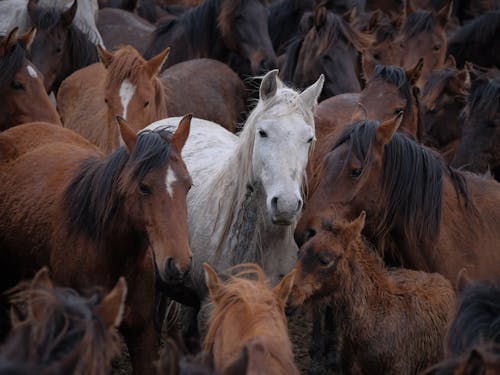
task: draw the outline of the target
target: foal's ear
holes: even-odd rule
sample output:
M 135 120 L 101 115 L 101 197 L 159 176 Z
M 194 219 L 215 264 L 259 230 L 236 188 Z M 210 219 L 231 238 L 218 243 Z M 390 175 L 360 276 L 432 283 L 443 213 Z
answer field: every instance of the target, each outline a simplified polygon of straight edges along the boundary
M 410 84 L 410 85 L 414 85 L 417 82 L 421 75 L 423 67 L 423 57 L 420 57 L 420 58 L 417 63 L 414 67 L 410 69 L 405 71 L 406 76 Z
M 444 27 L 452 17 L 453 5 L 453 0 L 449 0 L 445 6 L 437 13 L 437 20 L 441 27 Z
M 445 67 L 452 68 L 456 68 L 456 61 L 452 54 L 448 55 L 445 61 Z
M 125 301 L 127 293 L 127 285 L 124 277 L 120 277 L 114 288 L 106 295 L 95 309 L 95 313 L 101 318 L 106 328 L 111 329 L 120 325 L 123 318 Z
M 11 49 L 15 44 L 17 41 L 17 33 L 19 29 L 19 27 L 14 27 L 9 33 L 6 37 L 4 37 L 0 43 L 0 57 L 4 57 L 9 55 L 11 51 Z
M 177 129 L 172 138 L 171 143 L 177 150 L 180 153 L 182 150 L 189 135 L 191 122 L 193 116 L 192 114 L 188 114 L 181 119 Z
M 222 284 L 222 282 L 218 276 L 216 271 L 207 263 L 203 263 L 203 265 L 205 276 L 205 282 L 208 289 L 209 291 L 209 295 L 214 302 L 216 298 L 219 290 Z
M 119 116 L 116 117 L 116 118 L 118 125 L 119 135 L 125 144 L 129 152 L 130 153 L 131 153 L 135 146 L 138 137 L 136 132 L 127 124 L 126 120 Z
M 316 9 L 314 19 L 314 23 L 316 28 L 319 29 L 323 26 L 326 21 L 328 13 L 327 7 L 323 6 L 318 6 Z
M 317 104 L 318 99 L 322 91 L 324 83 L 324 76 L 322 73 L 315 83 L 310 86 L 303 91 L 300 95 L 302 102 L 309 108 L 314 108 Z
M 36 28 L 32 27 L 30 30 L 25 33 L 20 35 L 18 38 L 19 42 L 23 45 L 26 50 L 29 50 L 31 46 L 36 35 Z
M 362 68 L 363 76 L 365 83 L 368 82 L 374 71 L 376 66 L 376 63 L 374 59 L 370 53 L 366 51 L 362 53 Z
M 455 289 L 457 293 L 458 294 L 462 293 L 464 290 L 472 284 L 472 280 L 467 276 L 467 272 L 466 268 L 462 268 L 459 272 L 455 283 Z
M 486 373 L 486 371 L 484 359 L 481 353 L 474 348 L 470 353 L 464 368 L 463 375 L 482 375 Z
M 159 72 L 166 61 L 170 53 L 170 49 L 168 46 L 166 49 L 157 55 L 148 60 L 146 64 L 146 70 L 148 73 L 150 78 L 152 78 L 156 76 Z
M 280 283 L 273 288 L 274 293 L 278 298 L 280 300 L 285 304 L 286 304 L 293 287 L 295 275 L 295 269 L 294 269 L 288 273 L 280 282 Z
M 389 143 L 392 138 L 394 134 L 398 129 L 401 123 L 403 116 L 403 111 L 400 111 L 395 117 L 391 119 L 381 123 L 376 130 L 376 140 L 380 146 L 384 146 Z
M 366 214 L 367 213 L 363 210 L 359 216 L 348 225 L 348 227 L 350 231 L 353 236 L 361 236 L 361 234 L 365 224 Z
M 268 72 L 263 78 L 261 82 L 260 89 L 260 99 L 265 101 L 275 96 L 279 85 L 281 85 L 278 76 L 278 69 L 275 69 Z
M 100 44 L 97 44 L 97 48 L 98 56 L 101 62 L 104 66 L 106 68 L 108 68 L 112 61 L 114 56 L 111 52 L 107 51 L 105 47 Z
M 63 25 L 63 26 L 68 27 L 72 24 L 76 14 L 78 6 L 77 0 L 74 0 L 73 3 L 70 8 L 62 13 L 61 17 L 61 21 Z
M 39 288 L 43 288 L 50 289 L 54 287 L 53 283 L 49 276 L 49 271 L 47 267 L 42 267 L 36 274 L 32 280 L 31 285 L 33 289 Z

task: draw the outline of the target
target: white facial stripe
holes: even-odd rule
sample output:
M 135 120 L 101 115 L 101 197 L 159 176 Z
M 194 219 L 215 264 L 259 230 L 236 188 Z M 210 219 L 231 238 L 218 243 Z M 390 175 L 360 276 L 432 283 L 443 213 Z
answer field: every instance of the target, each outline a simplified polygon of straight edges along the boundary
M 177 178 L 174 172 L 170 166 L 169 166 L 167 170 L 166 181 L 166 185 L 168 194 L 173 198 L 173 185 L 177 180 Z
M 31 65 L 27 65 L 27 70 L 29 75 L 33 78 L 37 78 L 38 76 L 36 71 Z
M 119 90 L 119 94 L 121 101 L 123 112 L 122 116 L 125 120 L 126 119 L 127 113 L 127 109 L 128 105 L 132 98 L 135 92 L 136 87 L 133 85 L 131 83 L 128 79 L 125 79 L 122 83 Z

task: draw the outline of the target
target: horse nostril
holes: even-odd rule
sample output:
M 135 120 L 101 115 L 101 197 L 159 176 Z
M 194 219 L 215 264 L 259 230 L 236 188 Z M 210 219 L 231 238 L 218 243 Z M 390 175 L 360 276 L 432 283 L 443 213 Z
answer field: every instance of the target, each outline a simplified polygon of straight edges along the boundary
M 302 207 L 303 202 L 302 199 L 298 199 L 297 210 L 297 212 L 298 210 L 299 212 Z
M 270 59 L 263 59 L 260 63 L 260 69 L 262 73 L 267 73 L 268 71 L 277 67 L 275 63 Z
M 271 207 L 274 212 L 276 212 L 278 208 L 277 203 L 278 205 L 278 197 L 273 197 L 271 201 Z
M 170 257 L 169 257 L 166 262 L 166 267 L 165 271 L 168 277 L 173 279 L 180 278 L 181 274 L 178 263 L 177 262 L 174 258 Z
M 308 230 L 307 228 L 304 238 L 304 243 L 308 241 L 310 239 L 316 235 L 316 231 L 314 229 L 310 228 Z

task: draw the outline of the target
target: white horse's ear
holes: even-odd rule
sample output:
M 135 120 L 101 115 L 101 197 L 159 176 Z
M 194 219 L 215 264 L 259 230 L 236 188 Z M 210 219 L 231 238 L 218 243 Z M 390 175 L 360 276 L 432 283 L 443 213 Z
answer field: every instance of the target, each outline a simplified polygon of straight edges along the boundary
M 324 76 L 325 75 L 321 74 L 317 81 L 313 84 L 304 90 L 300 95 L 301 98 L 303 102 L 306 106 L 311 108 L 316 104 L 319 97 L 323 88 L 324 82 Z
M 278 77 L 278 72 L 280 72 L 276 69 L 268 72 L 263 78 L 261 82 L 260 89 L 260 100 L 267 100 L 275 96 L 278 88 L 282 86 L 281 82 Z

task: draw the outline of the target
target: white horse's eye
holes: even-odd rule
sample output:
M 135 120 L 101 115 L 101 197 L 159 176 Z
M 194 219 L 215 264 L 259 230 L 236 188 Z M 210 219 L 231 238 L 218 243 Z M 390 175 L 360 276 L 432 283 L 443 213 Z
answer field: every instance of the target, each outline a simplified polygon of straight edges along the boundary
M 313 141 L 314 137 L 312 137 L 308 139 L 307 142 L 307 143 L 311 143 Z
M 259 132 L 258 132 L 261 137 L 264 138 L 268 137 L 267 133 L 263 130 L 259 130 Z

